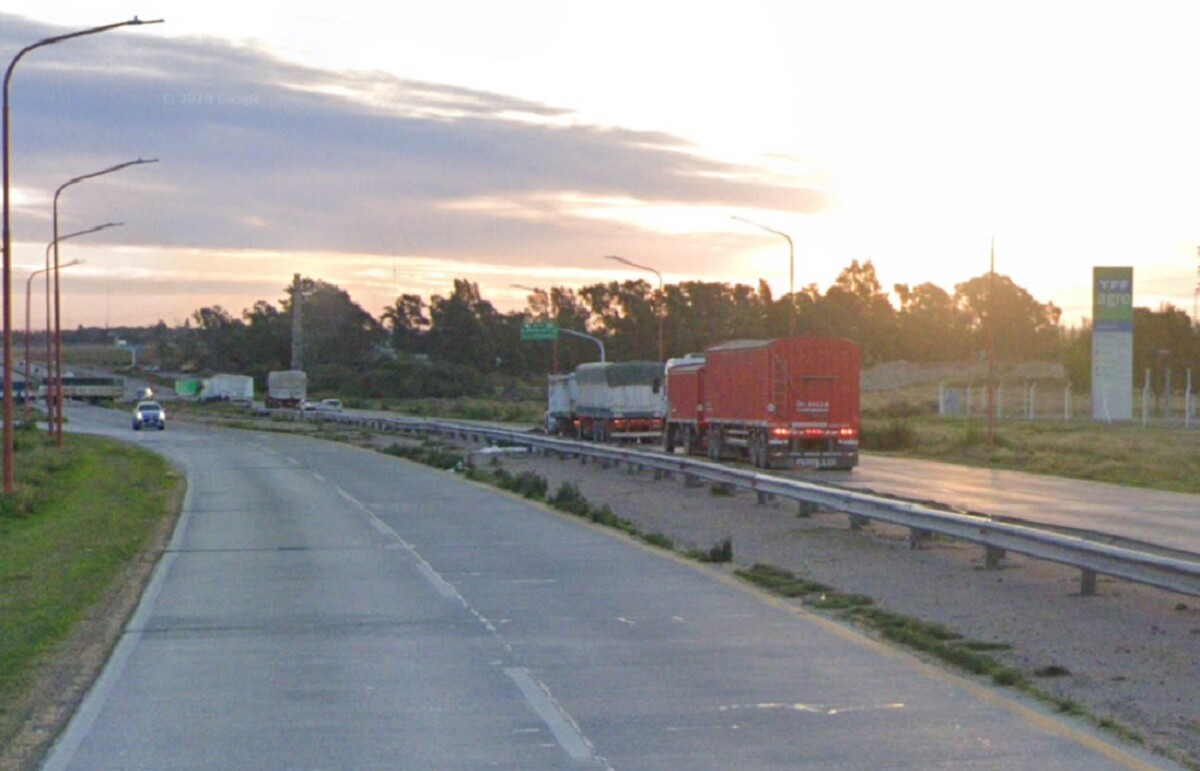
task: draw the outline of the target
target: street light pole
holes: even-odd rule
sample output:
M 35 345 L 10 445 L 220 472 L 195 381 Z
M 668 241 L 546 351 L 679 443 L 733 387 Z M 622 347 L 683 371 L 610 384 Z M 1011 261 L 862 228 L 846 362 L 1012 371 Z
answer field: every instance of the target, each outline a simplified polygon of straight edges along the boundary
M 789 249 L 789 283 L 788 290 L 789 304 L 789 327 L 788 331 L 789 337 L 795 336 L 794 267 L 794 245 L 791 237 L 782 232 L 761 224 L 733 214 L 731 218 L 753 226 L 781 237 L 787 241 Z
M 60 448 L 63 444 L 62 357 L 60 314 L 60 297 L 58 271 L 59 259 L 58 238 L 58 203 L 60 195 L 66 188 L 89 179 L 109 174 L 134 165 L 157 163 L 157 159 L 138 159 L 115 165 L 99 171 L 72 178 L 58 187 L 53 198 L 53 228 L 54 240 L 52 241 L 54 254 L 54 340 L 55 348 L 53 378 L 56 409 L 54 413 L 56 419 L 52 422 L 56 443 Z
M 10 149 L 9 90 L 13 71 L 21 58 L 35 49 L 79 37 L 99 33 L 126 26 L 161 23 L 163 20 L 141 21 L 134 16 L 132 20 L 101 26 L 43 39 L 21 49 L 10 62 L 4 76 L 2 106 L 0 113 L 0 152 L 3 161 L 2 182 L 2 245 L 3 249 L 2 282 L 0 289 L 3 293 L 3 352 L 0 376 L 3 380 L 3 493 L 8 494 L 14 489 L 14 456 L 12 368 L 12 331 L 11 282 L 12 244 L 10 224 Z
M 665 354 L 663 328 L 665 305 L 665 297 L 662 274 L 657 270 L 653 268 L 634 263 L 627 259 L 616 255 L 606 255 L 606 258 L 622 263 L 631 267 L 651 272 L 657 276 L 659 284 L 658 337 L 659 361 L 665 361 Z
M 28 425 L 31 417 L 30 398 L 30 384 L 32 379 L 31 366 L 31 288 L 33 278 L 39 274 L 46 273 L 51 269 L 48 264 L 45 268 L 33 270 L 27 278 L 25 312 L 25 339 L 24 370 L 25 378 L 23 403 L 24 401 L 23 422 Z M 49 322 L 46 329 L 47 339 L 47 368 L 49 365 Z M 60 266 L 64 268 L 79 264 L 81 260 L 77 259 Z M 47 408 L 47 417 L 49 423 L 50 408 L 48 403 Z M 48 262 L 50 249 L 48 244 L 46 252 Z M 49 314 L 47 314 L 47 322 L 49 321 Z
M 57 269 L 51 262 L 50 256 L 52 248 L 57 252 L 57 244 L 68 239 L 123 225 L 123 223 L 106 223 L 98 226 L 57 237 L 47 245 L 44 271 L 34 271 L 46 273 L 46 356 L 47 418 L 48 432 L 53 434 L 55 423 L 54 419 L 56 406 L 61 410 L 61 405 L 55 405 L 52 390 L 51 374 L 53 370 L 53 331 L 51 309 L 51 271 L 55 272 L 55 287 L 57 287 Z M 28 347 L 30 321 L 29 320 L 29 289 L 27 285 L 26 320 L 26 362 L 30 357 Z M 78 264 L 78 260 L 68 264 Z

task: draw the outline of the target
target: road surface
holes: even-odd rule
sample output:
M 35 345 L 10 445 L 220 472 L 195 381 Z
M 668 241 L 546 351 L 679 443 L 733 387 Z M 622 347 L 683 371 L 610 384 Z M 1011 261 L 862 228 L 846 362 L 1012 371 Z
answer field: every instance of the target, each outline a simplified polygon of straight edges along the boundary
M 1167 767 L 995 690 L 947 674 L 783 603 L 763 596 L 718 573 L 506 494 L 374 452 L 286 435 L 194 427 L 174 421 L 166 432 L 130 432 L 125 413 L 72 406 L 72 429 L 113 434 L 167 455 L 190 480 L 183 519 L 110 663 L 47 758 L 47 769 L 580 769 L 859 769 L 864 768 L 1103 769 Z

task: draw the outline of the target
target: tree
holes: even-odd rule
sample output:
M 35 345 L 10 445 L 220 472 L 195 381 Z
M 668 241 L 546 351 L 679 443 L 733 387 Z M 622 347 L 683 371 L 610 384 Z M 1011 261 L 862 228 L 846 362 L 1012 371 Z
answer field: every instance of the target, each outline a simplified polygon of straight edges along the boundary
M 431 324 L 430 320 L 425 314 L 426 304 L 418 294 L 401 294 L 396 300 L 394 304 L 385 308 L 381 318 L 383 325 L 391 330 L 391 338 L 392 346 L 396 351 L 409 354 L 419 352 L 421 337 Z
M 911 289 L 907 284 L 896 284 L 894 290 L 901 304 L 897 316 L 897 327 L 900 354 L 907 359 L 920 362 L 946 361 L 970 357 L 970 336 L 969 319 L 946 291 L 927 281 Z
M 483 300 L 477 285 L 464 279 L 454 279 L 454 292 L 449 297 L 433 296 L 430 303 L 430 353 L 435 357 L 472 367 L 482 372 L 489 372 L 497 367 L 497 356 L 493 341 L 497 331 L 499 315 L 490 302 Z
M 1150 372 L 1152 390 L 1160 399 L 1165 390 L 1167 370 L 1171 370 L 1176 377 L 1172 382 L 1172 391 L 1181 388 L 1186 384 L 1180 375 L 1195 362 L 1198 351 L 1197 341 L 1191 320 L 1185 311 L 1167 303 L 1157 311 L 1152 311 L 1147 308 L 1134 308 L 1133 315 L 1134 330 L 1133 377 L 1135 385 L 1142 385 L 1145 372 Z
M 1058 352 L 1061 337 L 1058 325 L 1062 311 L 1052 303 L 1041 304 L 1006 276 L 985 274 L 955 286 L 955 304 L 967 317 L 977 350 L 985 350 L 994 342 L 996 358 L 1003 361 L 1016 361 L 1055 356 Z
M 300 284 L 302 303 L 302 352 L 305 369 L 311 370 L 323 364 L 352 369 L 362 367 L 374 359 L 376 346 L 383 340 L 383 328 L 371 315 L 351 300 L 349 294 L 337 286 L 324 281 L 302 278 Z M 290 326 L 292 309 L 291 287 L 287 287 L 282 305 Z
M 864 363 L 873 363 L 895 358 L 898 352 L 898 339 L 894 309 L 879 280 L 872 262 L 861 263 L 854 259 L 851 264 L 843 269 L 824 297 L 814 301 L 806 313 L 808 329 L 817 334 L 854 340 L 860 346 Z

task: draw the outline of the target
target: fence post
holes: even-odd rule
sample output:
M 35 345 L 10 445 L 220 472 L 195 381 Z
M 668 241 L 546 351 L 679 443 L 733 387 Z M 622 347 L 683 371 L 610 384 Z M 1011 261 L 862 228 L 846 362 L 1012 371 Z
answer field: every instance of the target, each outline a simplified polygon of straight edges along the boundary
M 1190 428 L 1193 401 L 1192 396 L 1192 371 L 1189 367 L 1187 370 L 1185 401 L 1185 428 Z
M 1069 424 L 1071 417 L 1071 384 L 1068 380 L 1064 390 L 1064 422 Z
M 1144 385 L 1142 391 L 1142 425 L 1144 429 L 1148 424 L 1149 410 L 1150 384 L 1151 370 L 1146 368 L 1144 378 Z

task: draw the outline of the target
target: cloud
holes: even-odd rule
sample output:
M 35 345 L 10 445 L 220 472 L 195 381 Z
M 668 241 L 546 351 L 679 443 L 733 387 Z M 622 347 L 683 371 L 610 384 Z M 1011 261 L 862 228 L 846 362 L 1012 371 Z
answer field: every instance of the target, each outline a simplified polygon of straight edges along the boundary
M 71 188 L 59 205 L 62 230 L 113 220 L 126 221 L 119 238 L 127 245 L 168 249 L 260 250 L 419 256 L 470 262 L 535 265 L 612 253 L 624 244 L 661 252 L 664 269 L 685 269 L 700 246 L 682 233 L 677 214 L 682 207 L 813 212 L 825 205 L 819 188 L 706 156 L 681 136 L 586 124 L 569 109 L 461 86 L 407 80 L 382 73 L 328 72 L 284 61 L 254 47 L 208 38 L 163 38 L 133 30 L 120 30 L 34 51 L 19 63 L 11 91 L 14 185 L 39 204 L 15 209 L 14 238 L 27 244 L 50 238 L 46 201 L 65 180 L 138 157 L 161 159 L 157 165 L 136 167 Z M 0 56 L 63 30 L 0 13 Z M 671 225 L 657 229 L 652 211 L 658 206 L 671 211 Z M 635 218 L 630 207 L 645 207 Z

